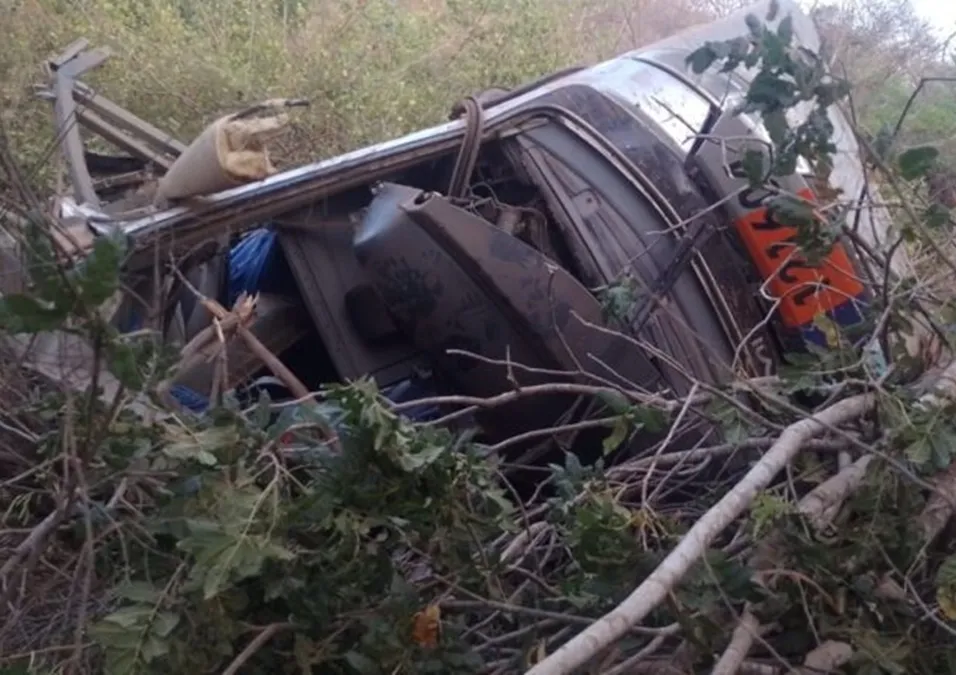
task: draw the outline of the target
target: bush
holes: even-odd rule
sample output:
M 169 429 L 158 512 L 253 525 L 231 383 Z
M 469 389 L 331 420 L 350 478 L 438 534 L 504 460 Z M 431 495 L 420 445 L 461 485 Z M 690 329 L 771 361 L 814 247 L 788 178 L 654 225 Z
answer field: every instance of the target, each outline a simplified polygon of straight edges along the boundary
M 296 116 L 299 126 L 281 159 L 287 163 L 311 161 L 442 121 L 459 98 L 489 86 L 512 86 L 578 61 L 580 36 L 566 30 L 565 20 L 572 7 L 564 0 L 491 0 L 399 2 L 394 0 L 214 0 L 195 2 L 184 0 L 22 0 L 4 12 L 4 48 L 0 54 L 0 105 L 11 141 L 23 166 L 50 171 L 50 104 L 34 99 L 29 87 L 41 79 L 40 64 L 79 36 L 108 47 L 116 55 L 86 81 L 135 113 L 188 143 L 213 118 L 261 99 L 283 96 L 310 99 L 312 107 Z
M 733 383 L 724 391 L 703 387 L 694 401 L 652 399 L 600 385 L 593 390 L 614 414 L 607 421 L 618 440 L 639 424 L 664 426 L 694 417 L 725 424 L 738 442 L 670 453 L 665 445 L 615 467 L 582 466 L 574 456 L 541 470 L 542 491 L 522 500 L 506 478 L 507 469 L 471 438 L 407 420 L 367 380 L 330 388 L 273 416 L 267 401 L 247 410 L 228 398 L 202 418 L 164 408 L 158 394 L 175 360 L 148 330 L 119 336 L 98 311 L 119 289 L 123 242 L 102 238 L 84 264 L 70 270 L 58 264 L 46 221 L 16 165 L 45 168 L 47 111 L 22 95 L 38 54 L 61 47 L 81 32 L 129 56 L 110 65 L 109 94 L 186 139 L 213 116 L 261 97 L 289 94 L 315 98 L 301 131 L 314 145 L 286 158 L 298 162 L 437 120 L 462 93 L 494 84 L 511 84 L 569 62 L 559 11 L 545 2 L 410 4 L 400 12 L 386 0 L 340 4 L 50 2 L 18 3 L 11 23 L 20 48 L 4 52 L 7 135 L 0 135 L 0 167 L 16 188 L 18 218 L 0 214 L 25 247 L 34 288 L 0 300 L 0 327 L 33 338 L 55 330 L 89 344 L 93 364 L 105 363 L 118 386 L 107 397 L 97 377 L 85 391 L 51 390 L 48 382 L 27 378 L 6 353 L 2 443 L 0 598 L 0 653 L 14 672 L 221 673 L 566 673 L 583 662 L 600 672 L 665 672 L 674 661 L 690 672 L 787 672 L 782 665 L 800 661 L 808 673 L 843 667 L 864 674 L 954 672 L 952 635 L 956 614 L 956 555 L 945 529 L 955 510 L 953 386 L 926 395 L 928 379 L 915 380 L 920 364 L 879 373 L 850 346 L 876 338 L 898 346 L 907 319 L 923 310 L 918 282 L 893 279 L 880 255 L 872 255 L 875 312 L 861 336 L 832 334 L 833 350 L 802 355 L 776 377 Z M 824 107 L 844 90 L 799 74 L 780 43 L 755 17 L 750 38 L 701 50 L 703 69 L 730 55 L 762 61 L 762 86 L 747 106 L 779 117 L 773 138 L 779 162 L 793 161 L 795 134 L 782 114 L 800 93 Z M 887 150 L 879 171 L 911 218 L 899 227 L 900 243 L 930 241 L 936 267 L 956 270 L 937 237 L 949 214 L 929 213 L 914 188 L 938 157 L 933 149 Z M 777 195 L 775 206 L 803 219 L 803 240 L 818 243 L 842 225 L 847 209 L 815 209 L 790 195 Z M 829 131 L 808 122 L 802 148 L 812 163 L 825 159 Z M 754 449 L 745 471 L 713 471 L 728 455 Z M 8 153 L 7 138 L 18 140 L 18 159 Z M 735 394 L 750 392 L 745 409 Z

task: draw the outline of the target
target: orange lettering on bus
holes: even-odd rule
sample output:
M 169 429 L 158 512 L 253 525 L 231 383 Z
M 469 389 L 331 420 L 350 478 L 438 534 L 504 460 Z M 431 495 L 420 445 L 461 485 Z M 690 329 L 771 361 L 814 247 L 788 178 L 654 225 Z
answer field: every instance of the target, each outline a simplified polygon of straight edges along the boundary
M 811 265 L 802 255 L 794 254 L 797 231 L 794 227 L 782 225 L 774 220 L 765 206 L 760 206 L 737 221 L 736 226 L 743 242 L 763 279 L 770 281 L 767 285 L 771 295 L 780 300 L 778 307 L 785 324 L 791 327 L 806 325 L 818 314 L 826 312 L 861 294 L 864 288 L 857 276 L 844 246 L 840 243 L 835 244 L 828 256 L 818 265 Z M 813 192 L 806 188 L 799 196 L 812 201 Z

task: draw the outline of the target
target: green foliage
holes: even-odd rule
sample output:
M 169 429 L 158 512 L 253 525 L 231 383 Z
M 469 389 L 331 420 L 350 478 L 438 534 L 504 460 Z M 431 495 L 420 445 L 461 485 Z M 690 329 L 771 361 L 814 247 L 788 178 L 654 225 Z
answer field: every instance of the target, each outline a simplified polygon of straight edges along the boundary
M 886 158 L 899 148 L 917 148 L 932 144 L 940 151 L 939 164 L 952 168 L 956 159 L 956 149 L 951 140 L 956 129 L 956 89 L 953 82 L 940 81 L 927 83 L 916 95 L 909 108 L 904 107 L 915 92 L 912 82 L 906 78 L 894 76 L 881 81 L 875 91 L 871 92 L 865 106 L 861 108 L 862 123 L 869 129 L 876 130 L 874 146 L 881 156 Z M 894 137 L 892 132 L 899 124 L 899 130 Z
M 452 104 L 469 93 L 493 86 L 513 86 L 574 62 L 576 47 L 558 21 L 561 17 L 546 0 L 473 0 L 466 2 L 394 2 L 390 0 L 222 0 L 195 2 L 188 0 L 99 0 L 77 3 L 54 0 L 23 0 L 3 18 L 6 48 L 0 58 L 0 106 L 7 109 L 3 120 L 23 166 L 51 178 L 52 135 L 50 103 L 33 98 L 29 88 L 39 81 L 42 61 L 80 36 L 111 49 L 112 59 L 87 77 L 90 85 L 101 86 L 104 94 L 187 143 L 215 117 L 264 99 L 283 96 L 309 98 L 311 107 L 296 113 L 293 136 L 278 143 L 275 155 L 282 164 L 310 162 L 445 120 Z
M 311 666 L 339 672 L 335 662 L 393 664 L 434 656 L 418 654 L 406 631 L 418 605 L 416 595 L 398 577 L 391 558 L 405 546 L 439 547 L 435 558 L 452 569 L 469 560 L 469 528 L 479 535 L 509 509 L 508 501 L 489 484 L 488 469 L 465 453 L 459 453 L 450 437 L 439 433 L 419 433 L 383 408 L 366 382 L 329 392 L 340 416 L 338 431 L 343 453 L 299 467 L 294 476 L 257 477 L 255 453 L 236 453 L 236 446 L 262 438 L 263 431 L 238 418 L 229 426 L 212 427 L 194 434 L 192 442 L 175 430 L 160 462 L 178 461 L 181 478 L 198 481 L 199 490 L 171 496 L 150 527 L 160 549 L 153 554 L 144 549 L 143 569 L 154 570 L 151 581 L 135 579 L 136 594 L 124 593 L 125 605 L 99 623 L 92 635 L 106 650 L 109 673 L 161 672 L 194 666 L 199 655 L 186 645 L 198 645 L 190 635 L 219 635 L 226 643 L 201 657 L 213 663 L 232 653 L 229 644 L 239 636 L 241 617 L 282 617 L 293 622 L 296 643 L 340 631 L 340 639 L 309 654 Z M 452 648 L 447 672 L 457 672 Z M 166 579 L 154 576 L 161 569 L 169 570 Z M 148 589 L 166 588 L 162 598 Z M 178 615 L 160 607 L 177 607 Z
M 919 147 L 911 148 L 901 153 L 897 159 L 900 175 L 906 180 L 912 180 L 925 177 L 930 169 L 934 167 L 939 155 L 938 149 L 932 146 L 921 146 Z
M 686 60 L 695 72 L 701 73 L 719 63 L 719 72 L 730 72 L 742 67 L 756 70 L 738 112 L 760 114 L 776 151 L 772 169 L 773 175 L 786 176 L 793 174 L 801 157 L 816 163 L 829 163 L 835 148 L 832 141 L 833 127 L 826 112 L 828 108 L 845 97 L 849 90 L 847 82 L 833 78 L 820 58 L 795 45 L 791 16 L 784 17 L 773 31 L 754 15 L 747 16 L 749 35 L 722 42 L 708 42 L 690 54 Z M 786 117 L 786 112 L 805 103 L 813 104 L 806 119 L 792 129 Z M 778 9 L 772 6 L 767 20 L 772 21 Z
M 936 576 L 936 598 L 941 610 L 946 618 L 951 621 L 956 620 L 956 555 L 952 555 L 944 560 L 937 571 Z
M 276 637 L 276 650 L 293 640 L 297 658 L 324 672 L 389 672 L 398 667 L 414 668 L 416 672 L 473 672 L 481 663 L 454 642 L 455 621 L 446 623 L 443 641 L 436 650 L 422 650 L 411 638 L 413 616 L 429 599 L 403 579 L 405 571 L 395 558 L 419 549 L 437 569 L 452 573 L 477 565 L 486 574 L 492 570 L 475 558 L 478 545 L 510 527 L 513 506 L 496 481 L 492 466 L 444 430 L 417 428 L 385 407 L 371 382 L 329 388 L 326 404 L 314 412 L 338 435 L 334 452 L 314 454 L 289 472 L 260 452 L 261 445 L 289 428 L 288 417 L 257 426 L 253 418 L 219 411 L 215 425 L 191 430 L 167 428 L 161 454 L 153 459 L 156 468 L 175 469 L 181 483 L 192 483 L 193 488 L 173 490 L 147 525 L 156 544 L 139 551 L 130 591 L 122 593 L 122 607 L 99 622 L 91 635 L 104 649 L 109 673 L 144 673 L 217 664 L 232 653 L 243 622 L 255 623 L 269 616 L 289 623 L 288 635 Z M 260 658 L 263 664 L 280 657 L 266 648 Z
M 619 281 L 599 290 L 598 294 L 605 320 L 625 325 L 629 324 L 633 319 L 642 295 L 638 282 L 633 276 L 625 273 Z
M 951 558 L 945 558 L 937 570 L 934 584 L 920 574 L 922 587 L 889 592 L 887 580 L 900 570 L 912 570 L 925 563 L 924 555 L 940 558 L 921 548 L 921 539 L 912 526 L 926 505 L 912 481 L 914 474 L 938 476 L 950 468 L 956 439 L 950 424 L 951 406 L 923 406 L 900 382 L 906 378 L 892 377 L 885 381 L 886 409 L 881 410 L 881 451 L 888 448 L 897 471 L 885 465 L 868 472 L 863 485 L 838 512 L 826 532 L 813 532 L 797 513 L 788 495 L 819 486 L 821 458 L 793 463 L 788 469 L 786 500 L 772 492 L 761 493 L 750 505 L 748 528 L 754 541 L 768 541 L 775 569 L 759 572 L 768 595 L 759 606 L 760 621 L 782 626 L 778 653 L 792 659 L 818 644 L 821 635 L 849 642 L 855 651 L 853 673 L 941 672 L 949 666 L 943 645 L 950 633 L 929 627 L 913 630 L 914 616 L 920 612 L 912 596 L 932 587 L 943 618 L 952 622 L 956 607 Z M 791 176 L 801 159 L 809 163 L 817 189 L 828 180 L 835 148 L 827 109 L 847 95 L 847 84 L 829 77 L 819 58 L 792 45 L 792 25 L 785 16 L 774 31 L 753 15 L 747 19 L 749 34 L 733 40 L 705 45 L 689 56 L 688 65 L 699 74 L 714 66 L 724 72 L 746 67 L 753 80 L 738 110 L 761 115 L 774 147 L 772 158 L 754 150 L 744 155 L 740 169 L 751 185 L 775 190 L 774 176 Z M 783 391 L 805 404 L 838 386 L 844 391 L 873 381 L 870 365 L 859 353 L 860 344 L 908 329 L 904 312 L 891 305 L 889 288 L 882 295 L 888 307 L 872 307 L 862 325 L 851 331 L 837 331 L 831 320 L 818 321 L 818 327 L 828 337 L 828 347 L 790 356 L 780 372 Z M 916 143 L 901 151 L 891 131 L 876 137 L 873 151 L 884 164 L 881 177 L 903 201 L 907 220 L 899 228 L 904 241 L 927 242 L 934 232 L 951 223 L 948 211 L 939 204 L 922 204 L 917 188 L 941 166 L 943 154 L 937 144 Z M 817 205 L 779 191 L 769 206 L 779 221 L 798 228 L 800 249 L 810 258 L 829 249 L 844 223 L 839 207 L 831 215 L 821 214 Z M 753 435 L 732 406 L 712 405 L 708 416 L 721 423 L 733 442 Z M 801 122 L 794 127 L 786 115 L 802 107 Z M 808 463 L 812 470 L 799 476 L 794 469 Z M 888 340 L 895 357 L 900 346 L 895 337 Z M 772 404 L 764 416 L 773 420 Z M 897 359 L 896 368 L 904 368 L 904 359 Z M 898 178 L 910 184 L 900 189 Z M 814 626 L 807 633 L 807 616 Z
M 951 421 L 952 410 L 948 407 L 927 409 L 919 408 L 908 411 L 905 419 L 898 420 L 894 427 L 894 439 L 903 449 L 904 456 L 919 470 L 932 474 L 947 469 L 953 460 L 953 454 L 956 449 L 956 429 Z
M 759 150 L 750 150 L 743 159 L 744 174 L 753 186 L 768 185 L 772 176 L 785 177 L 795 175 L 800 161 L 808 163 L 814 176 L 825 181 L 833 165 L 833 155 L 837 149 L 833 141 L 834 128 L 828 113 L 829 108 L 846 97 L 849 92 L 848 82 L 832 76 L 826 63 L 819 57 L 795 43 L 791 16 L 784 16 L 773 30 L 753 14 L 747 17 L 748 35 L 720 42 L 708 42 L 687 56 L 687 64 L 698 74 L 718 65 L 718 72 L 731 72 L 741 68 L 748 69 L 752 77 L 743 101 L 737 106 L 737 113 L 755 115 L 761 120 L 773 145 L 772 158 L 764 158 Z M 824 219 L 815 206 L 799 196 L 775 191 L 766 205 L 777 222 L 796 228 L 802 252 L 812 263 L 828 253 L 838 235 L 842 214 L 838 209 Z M 800 123 L 792 125 L 787 114 L 800 110 Z M 773 4 L 766 21 L 774 20 L 779 8 Z
M 609 472 L 604 465 L 634 431 L 668 432 L 669 416 L 611 393 L 600 397 L 611 421 L 603 460 L 586 467 L 572 453 L 521 484 L 467 435 L 412 422 L 397 414 L 369 379 L 328 387 L 313 401 L 277 408 L 264 401 L 247 411 L 228 401 L 202 418 L 138 414 L 129 404 L 133 393 L 155 394 L 173 361 L 150 334 L 117 335 L 100 314 L 118 288 L 125 242 L 101 238 L 87 261 L 72 269 L 59 265 L 41 224 L 25 229 L 32 286 L 0 302 L 0 327 L 9 332 L 68 331 L 84 338 L 129 392 L 115 407 L 58 393 L 38 398 L 30 410 L 52 429 L 39 436 L 34 482 L 6 506 L 11 520 L 49 511 L 41 486 L 74 496 L 56 543 L 88 551 L 105 599 L 83 637 L 96 645 L 87 655 L 106 673 L 222 672 L 255 638 L 266 635 L 242 667 L 242 673 L 443 673 L 518 672 L 628 595 L 684 537 L 703 512 L 724 495 L 745 460 L 708 457 L 650 469 L 646 461 L 631 474 Z M 454 99 L 485 86 L 515 84 L 575 60 L 553 4 L 539 0 L 424 3 L 398 11 L 388 0 L 337 3 L 306 0 L 236 2 L 23 0 L 10 27 L 17 47 L 0 55 L 4 102 L 17 111 L 9 127 L 28 166 L 45 166 L 47 112 L 19 92 L 41 54 L 65 45 L 79 32 L 119 50 L 102 77 L 106 93 L 187 140 L 214 116 L 262 97 L 293 94 L 314 100 L 284 161 L 310 160 L 440 120 Z M 926 498 L 897 467 L 932 476 L 949 467 L 956 442 L 948 409 L 916 411 L 910 393 L 891 377 L 880 383 L 881 413 L 850 428 L 850 438 L 894 460 L 870 472 L 824 534 L 811 532 L 793 504 L 837 464 L 834 453 L 802 453 L 783 481 L 755 497 L 744 519 L 719 536 L 644 625 L 677 624 L 704 668 L 727 643 L 730 611 L 755 603 L 773 651 L 797 661 L 823 637 L 848 640 L 856 651 L 852 667 L 861 673 L 950 672 L 952 647 L 909 600 L 879 593 L 880 580 L 904 570 L 918 593 L 934 595 L 944 621 L 956 621 L 956 569 L 951 552 L 925 552 L 912 531 Z M 846 85 L 827 76 L 818 57 L 795 49 L 787 16 L 774 31 L 752 16 L 747 36 L 699 49 L 688 59 L 694 70 L 752 68 L 757 75 L 740 109 L 764 118 L 776 152 L 746 154 L 742 170 L 754 186 L 792 172 L 801 157 L 825 177 L 833 147 L 827 109 L 846 94 Z M 862 336 L 834 330 L 822 317 L 817 326 L 833 339 L 829 349 L 789 357 L 775 390 L 800 402 L 787 410 L 761 399 L 735 405 L 737 391 L 719 392 L 698 416 L 718 424 L 731 445 L 774 432 L 792 422 L 813 397 L 870 388 L 865 365 L 855 350 Z M 832 240 L 839 219 L 822 223 L 808 202 L 781 194 L 769 206 L 782 221 L 798 226 L 807 252 Z M 894 139 L 885 137 L 881 156 L 906 180 L 918 184 L 943 156 L 922 143 L 896 155 Z M 607 319 L 628 323 L 640 299 L 635 280 L 625 277 L 601 293 Z M 749 557 L 753 545 L 772 535 L 779 543 L 777 567 L 755 574 Z M 617 646 L 632 652 L 647 646 L 649 637 L 630 635 Z M 942 228 L 949 214 L 922 208 L 926 223 Z M 75 489 L 76 472 L 57 473 L 60 461 L 83 469 L 83 490 Z M 785 113 L 802 104 L 810 115 L 792 127 Z M 877 323 L 869 316 L 861 330 L 868 336 Z
M 90 633 L 94 640 L 104 648 L 105 657 L 104 672 L 114 674 L 144 672 L 153 662 L 168 655 L 170 647 L 168 639 L 179 623 L 180 617 L 175 613 L 158 610 L 156 604 L 160 593 L 146 586 L 135 595 L 129 604 L 105 617 L 91 628 Z M 156 600 L 149 596 L 156 596 Z
M 30 293 L 9 294 L 0 299 L 0 321 L 5 329 L 14 333 L 24 332 L 31 333 L 59 328 L 72 316 L 80 315 L 105 303 L 119 288 L 119 268 L 124 246 L 120 240 L 106 237 L 97 239 L 90 255 L 73 269 L 67 270 L 61 269 L 51 241 L 42 224 L 29 223 L 24 230 L 25 267 L 31 275 L 32 288 Z
M 727 442 L 732 443 L 738 443 L 750 438 L 753 432 L 757 431 L 754 426 L 746 417 L 739 408 L 723 398 L 715 398 L 707 405 L 706 412 L 709 418 L 719 425 Z
M 761 493 L 754 500 L 751 506 L 751 519 L 753 531 L 753 537 L 758 540 L 778 524 L 783 517 L 791 514 L 795 511 L 789 502 L 769 493 Z

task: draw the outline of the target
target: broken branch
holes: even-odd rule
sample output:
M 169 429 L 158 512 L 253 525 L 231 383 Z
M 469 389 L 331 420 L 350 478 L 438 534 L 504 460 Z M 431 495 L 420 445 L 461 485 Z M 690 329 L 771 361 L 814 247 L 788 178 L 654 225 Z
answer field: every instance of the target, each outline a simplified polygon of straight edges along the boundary
M 743 479 L 697 522 L 659 566 L 616 608 L 579 634 L 546 659 L 529 670 L 527 675 L 567 675 L 618 639 L 663 601 L 694 563 L 701 559 L 713 539 L 746 509 L 758 492 L 766 487 L 770 482 L 800 450 L 803 442 L 828 428 L 858 417 L 868 411 L 875 403 L 874 395 L 864 394 L 846 399 L 787 427 L 764 457 L 745 475 Z
M 756 618 L 748 607 L 744 612 L 732 636 L 730 643 L 723 653 L 712 671 L 712 675 L 735 675 L 744 661 L 751 648 L 757 634 L 758 622 Z

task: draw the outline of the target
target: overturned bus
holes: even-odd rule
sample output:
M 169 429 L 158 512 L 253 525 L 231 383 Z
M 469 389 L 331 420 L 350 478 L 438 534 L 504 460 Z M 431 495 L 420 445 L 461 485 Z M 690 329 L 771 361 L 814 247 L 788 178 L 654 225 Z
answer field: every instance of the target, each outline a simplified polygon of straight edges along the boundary
M 125 272 L 141 297 L 155 297 L 153 265 L 174 255 L 192 285 L 229 308 L 242 293 L 259 295 L 254 331 L 309 388 L 368 376 L 396 402 L 449 393 L 485 398 L 534 384 L 561 382 L 606 383 L 650 394 L 686 395 L 699 382 L 714 384 L 774 373 L 785 353 L 824 339 L 815 318 L 823 314 L 842 326 L 858 323 L 868 294 L 851 241 L 840 241 L 819 265 L 779 252 L 792 243 L 793 230 L 768 221 L 764 203 L 728 165 L 746 149 L 768 137 L 759 120 L 735 112 L 748 87 L 747 72 L 693 74 L 686 57 L 705 42 L 730 39 L 747 33 L 746 14 L 768 15 L 769 1 L 592 67 L 569 69 L 517 89 L 488 91 L 459 103 L 449 122 L 307 166 L 276 172 L 260 149 L 276 125 L 245 113 L 221 119 L 188 146 L 116 106 L 79 80 L 105 56 L 79 42 L 49 64 L 52 84 L 44 92 L 53 102 L 75 190 L 59 203 L 60 214 L 94 236 L 122 232 L 131 244 Z M 600 414 L 601 400 L 560 392 L 478 411 L 474 422 L 488 442 Z M 210 322 L 209 310 L 175 278 L 165 291 L 160 324 L 168 341 L 186 343 Z M 848 200 L 862 197 L 864 181 L 855 137 L 836 107 L 830 109 L 838 150 L 830 179 Z M 228 387 L 269 386 L 262 363 L 238 342 L 230 344 Z M 179 400 L 200 411 L 207 403 L 213 366 L 207 360 L 179 375 Z M 819 48 L 817 32 L 795 2 L 781 0 L 776 21 L 790 15 L 797 39 L 811 51 Z M 888 225 L 879 213 L 861 210 L 856 226 L 862 239 L 882 248 Z M 85 150 L 73 119 L 123 149 L 123 155 L 102 155 Z M 129 300 L 114 319 L 123 330 L 135 329 L 145 310 Z M 702 422 L 683 431 L 675 443 L 689 444 L 720 431 Z M 596 442 L 602 433 L 568 431 L 560 439 L 563 448 Z M 811 182 L 798 171 L 787 179 L 786 190 L 812 196 Z M 646 428 L 632 439 L 631 449 L 648 448 L 660 435 Z M 536 438 L 523 445 L 523 452 L 540 453 L 556 440 Z M 440 410 L 416 409 L 421 417 L 440 416 Z M 611 307 L 626 295 L 624 312 Z

